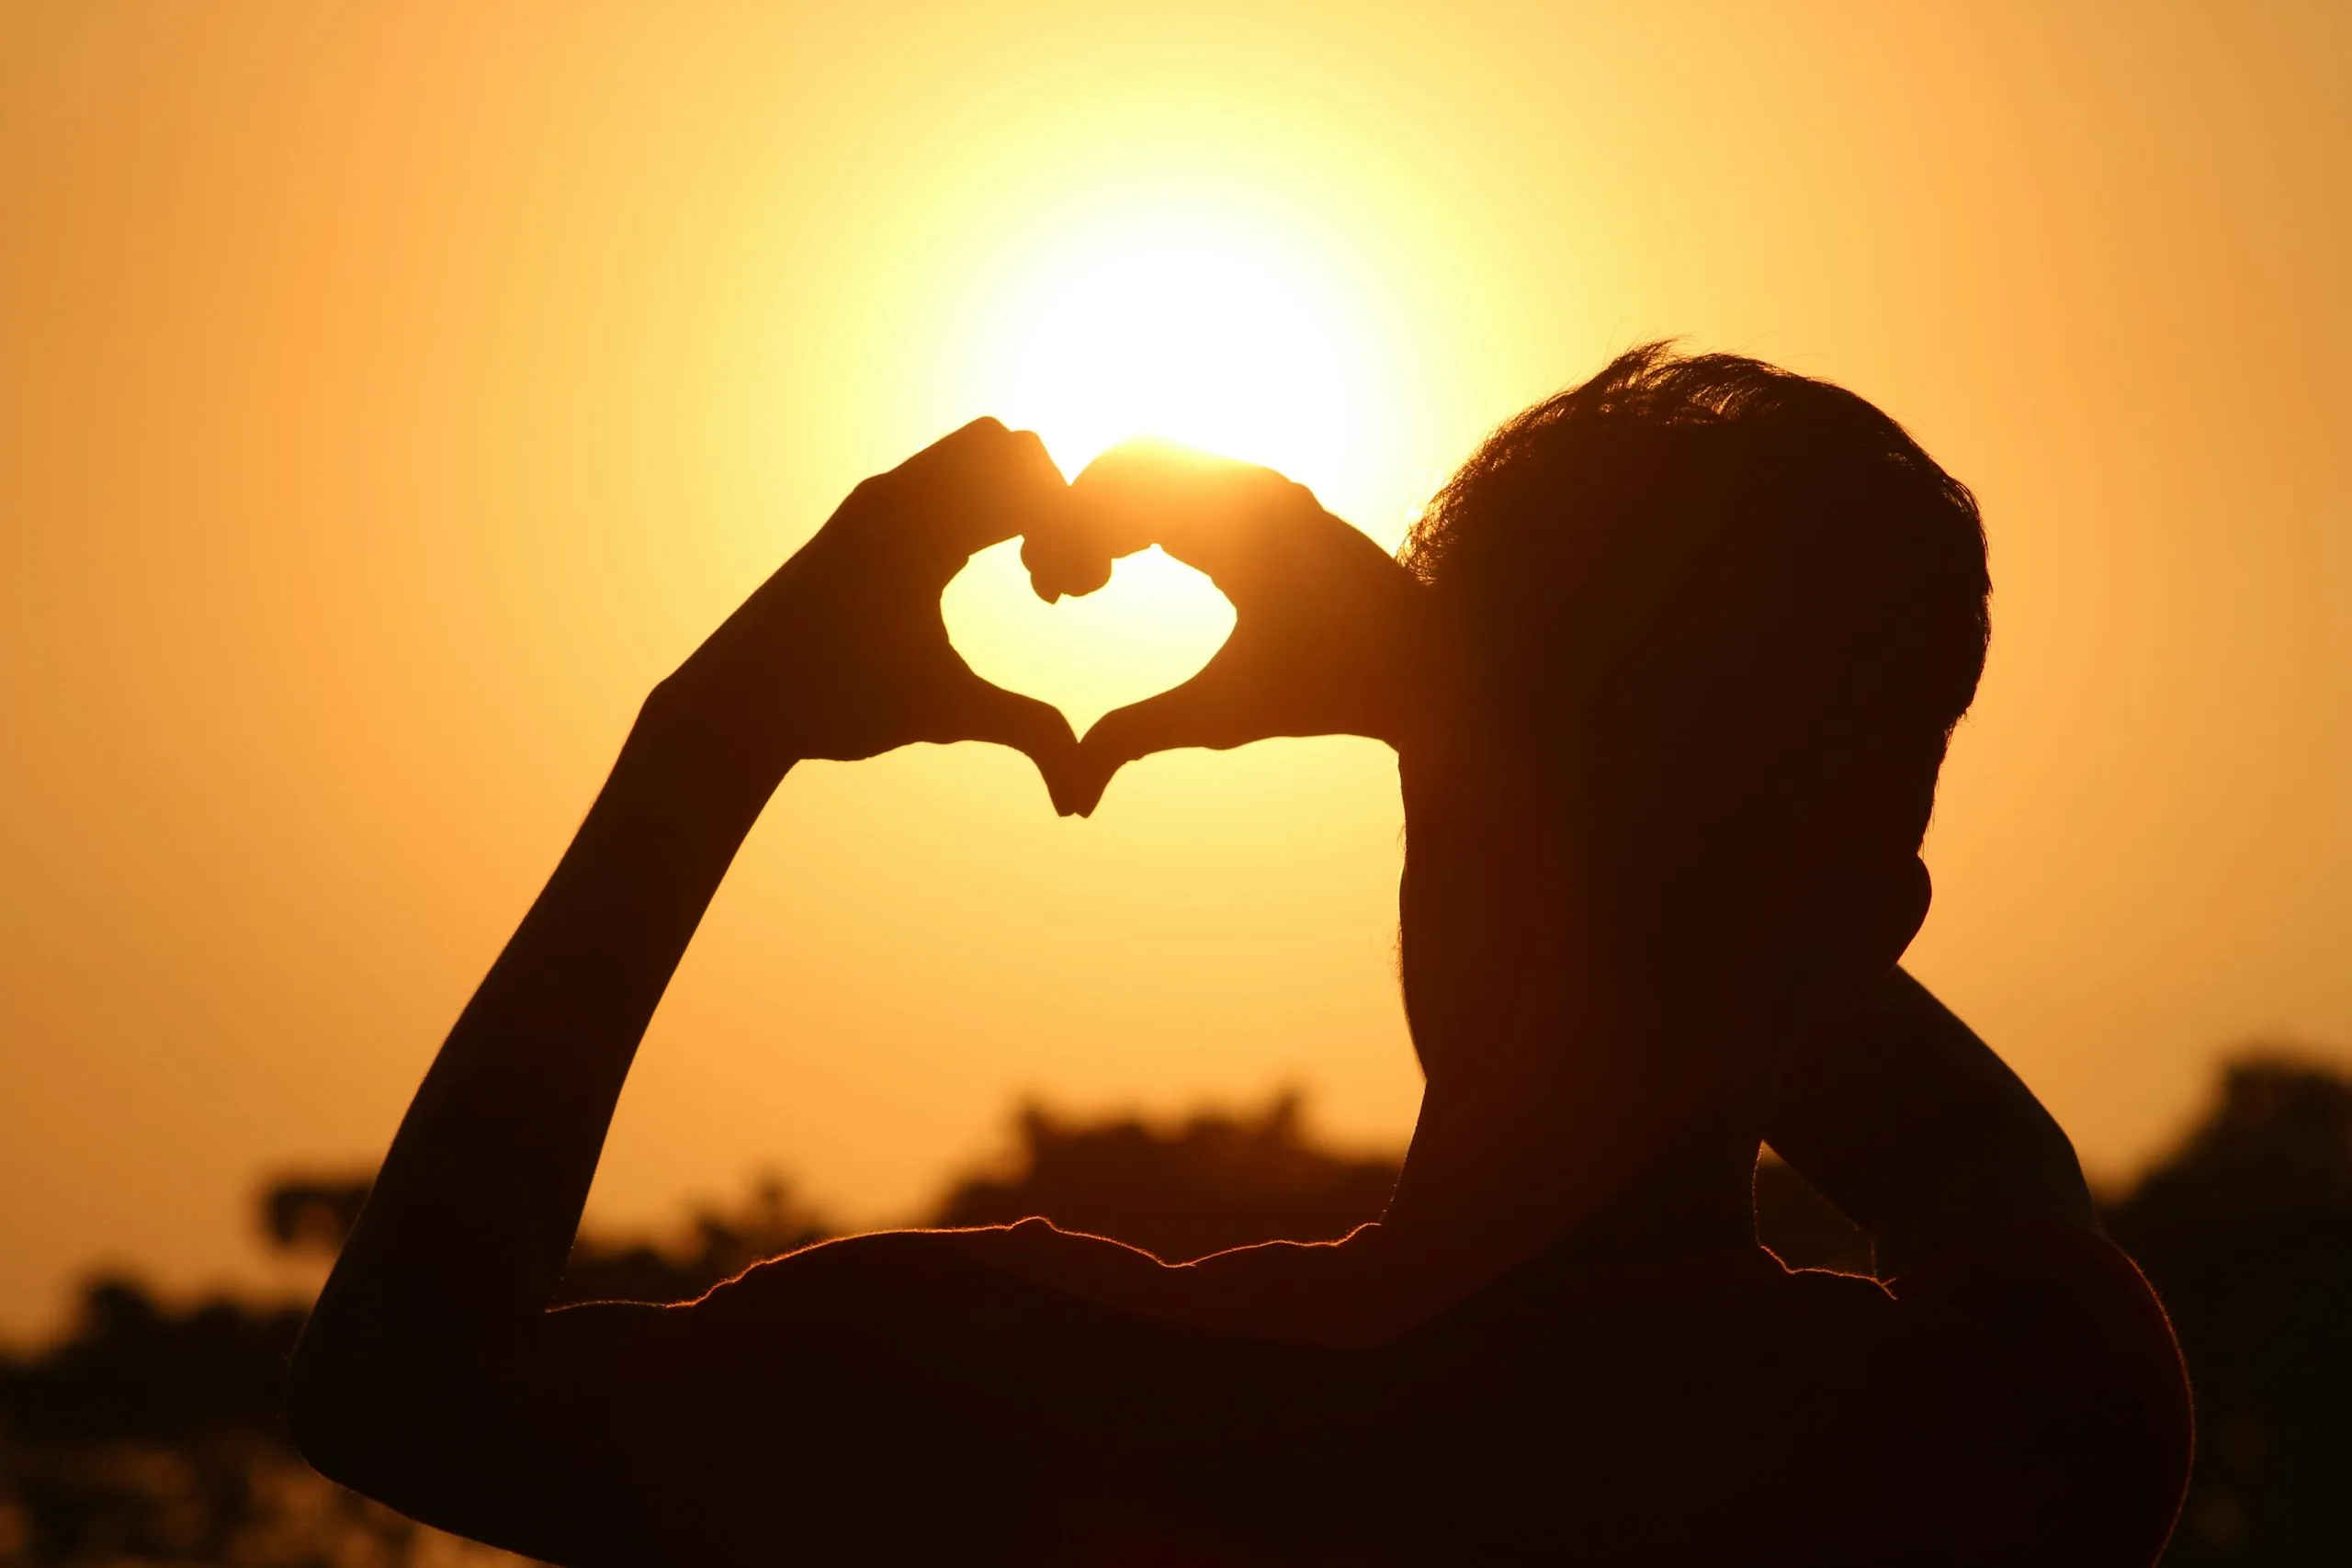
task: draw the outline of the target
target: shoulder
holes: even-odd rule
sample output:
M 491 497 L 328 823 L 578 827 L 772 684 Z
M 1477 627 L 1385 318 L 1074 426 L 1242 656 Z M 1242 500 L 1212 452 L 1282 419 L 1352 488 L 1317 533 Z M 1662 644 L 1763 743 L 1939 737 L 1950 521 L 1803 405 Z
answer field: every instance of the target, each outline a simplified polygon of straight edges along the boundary
M 960 1229 L 876 1232 L 831 1240 L 759 1264 L 711 1291 L 687 1310 L 707 1321 L 744 1314 L 867 1311 L 901 1303 L 934 1313 L 952 1311 L 959 1302 L 1023 1285 L 1084 1299 L 1148 1296 L 1171 1271 L 1151 1256 L 1114 1241 L 1058 1230 L 1041 1218 L 1009 1225 Z
M 1979 1480 L 1969 1509 L 1977 1524 L 2046 1542 L 2052 1562 L 2148 1562 L 2159 1552 L 2184 1495 L 2191 1445 L 2190 1393 L 2177 1347 L 2160 1302 L 2131 1259 L 2099 1235 L 2055 1222 L 2008 1226 L 1979 1235 L 1887 1283 L 1869 1355 L 1875 1419 L 1868 1445 L 1908 1476 L 1936 1471 Z M 1906 1490 L 1900 1474 L 1890 1479 L 1888 1496 Z
M 1189 1327 L 1167 1308 L 1172 1281 L 1193 1277 L 1132 1248 L 1034 1222 L 979 1230 L 885 1232 L 824 1243 L 757 1266 L 690 1304 L 666 1311 L 663 1335 L 633 1369 L 642 1438 L 630 1449 L 636 1483 L 681 1561 L 763 1561 L 781 1519 L 843 1561 L 1057 1561 L 1062 1534 L 1101 1516 L 1183 1518 L 1272 1462 L 1259 1429 L 1300 1383 L 1289 1351 Z
M 1046 1524 L 1030 1509 L 991 1508 L 986 1498 L 1014 1496 L 1023 1475 L 1059 1472 L 1083 1452 L 1082 1432 L 1099 1415 L 1089 1391 L 1116 1382 L 1120 1369 L 1149 1360 L 1124 1318 L 1026 1280 L 1002 1263 L 1031 1248 L 1066 1246 L 1009 1227 L 996 1232 L 883 1232 L 820 1244 L 756 1266 L 692 1303 L 666 1310 L 629 1370 L 639 1438 L 630 1450 L 634 1478 L 677 1560 L 718 1562 L 752 1561 L 782 1524 L 844 1561 L 877 1559 L 882 1540 L 899 1543 L 908 1560 L 930 1560 L 984 1523 L 1026 1541 Z M 910 1490 L 924 1500 L 921 1511 L 907 1511 Z
M 2108 1400 L 2128 1409 L 2140 1426 L 2166 1437 L 2185 1472 L 2191 1401 L 2185 1367 L 2162 1303 L 2132 1259 L 2102 1236 L 2072 1224 L 2046 1223 L 2007 1226 L 1973 1237 L 1888 1283 L 1888 1292 L 1909 1314 L 1954 1319 L 1992 1355 L 2021 1370 L 2052 1391 Z
M 2011 1224 L 1978 1235 L 1888 1281 L 1814 1269 L 1784 1270 L 1774 1283 L 1775 1320 L 1846 1348 L 1897 1357 L 1916 1351 L 1948 1365 L 1995 1361 L 2049 1383 L 2062 1368 L 2103 1375 L 2099 1387 L 2128 1398 L 2156 1426 L 2186 1422 L 2189 1400 L 2186 1374 L 2164 1306 L 2131 1258 L 2099 1235 L 2064 1223 Z
M 867 1322 L 890 1322 L 911 1313 L 934 1325 L 960 1314 L 997 1318 L 1014 1309 L 1023 1316 L 1131 1320 L 1139 1326 L 1289 1341 L 1316 1337 L 1299 1325 L 1311 1317 L 1317 1282 L 1335 1275 L 1337 1247 L 1273 1242 L 1175 1266 L 1114 1239 L 1059 1229 L 1040 1217 L 1003 1226 L 874 1233 L 824 1243 L 754 1267 L 695 1303 L 691 1311 L 706 1322 L 847 1314 Z
M 2155 1444 L 2170 1484 L 2185 1484 L 2191 1435 L 2191 1396 L 2186 1371 L 2167 1314 L 2154 1291 L 2130 1258 L 2104 1237 L 2074 1225 L 2052 1223 L 2009 1226 L 1978 1236 L 1890 1283 L 1891 1292 L 1907 1307 L 1939 1309 L 1961 1316 L 2002 1359 L 2018 1367 L 2053 1395 L 2111 1408 L 2118 1422 L 2138 1428 Z

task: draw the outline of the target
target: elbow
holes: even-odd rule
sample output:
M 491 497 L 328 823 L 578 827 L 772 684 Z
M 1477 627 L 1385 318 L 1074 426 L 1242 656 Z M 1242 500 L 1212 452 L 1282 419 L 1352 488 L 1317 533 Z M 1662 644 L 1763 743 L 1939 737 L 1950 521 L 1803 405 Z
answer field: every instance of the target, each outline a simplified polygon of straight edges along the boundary
M 407 1467 L 403 1458 L 420 1452 L 419 1437 L 426 1431 L 431 1382 L 413 1358 L 341 1330 L 340 1324 L 314 1317 L 299 1342 L 288 1371 L 285 1399 L 286 1427 L 295 1449 L 312 1468 L 341 1485 L 379 1500 L 390 1500 Z
M 379 1393 L 348 1350 L 339 1349 L 315 1321 L 304 1332 L 290 1364 L 285 1393 L 285 1415 L 289 1438 L 305 1461 L 324 1476 L 356 1491 L 373 1495 L 374 1466 L 369 1460 L 370 1435 L 379 1443 L 385 1428 Z
M 2062 1221 L 2102 1235 L 2105 1232 L 2094 1197 L 2072 1139 L 2053 1118 L 2049 1119 L 2049 1163 L 2052 1204 Z

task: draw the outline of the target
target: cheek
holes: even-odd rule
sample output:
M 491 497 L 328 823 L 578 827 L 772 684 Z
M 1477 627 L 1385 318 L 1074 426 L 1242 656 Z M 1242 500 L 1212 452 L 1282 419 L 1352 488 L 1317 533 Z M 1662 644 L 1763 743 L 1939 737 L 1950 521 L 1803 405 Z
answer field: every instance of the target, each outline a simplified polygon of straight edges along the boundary
M 1528 944 L 1545 922 L 1534 917 L 1534 899 L 1525 879 L 1526 867 L 1510 867 L 1505 856 L 1487 852 L 1489 846 L 1450 834 L 1441 842 L 1431 834 L 1409 840 L 1399 899 L 1399 967 L 1409 1007 L 1418 998 L 1445 1003 L 1492 989 L 1501 974 L 1523 969 L 1532 955 Z
M 1447 879 L 1430 833 L 1408 835 L 1406 859 L 1398 888 L 1397 960 L 1399 982 L 1408 1018 L 1419 1041 L 1446 1007 L 1446 1000 L 1457 988 L 1451 977 L 1459 967 L 1463 929 L 1444 887 Z
M 1409 1016 L 1418 1029 L 1446 1015 L 1542 1008 L 1584 964 L 1584 879 L 1572 872 L 1561 799 L 1505 747 L 1464 744 L 1436 761 L 1407 754 L 1399 770 L 1407 821 L 1406 866 L 1399 897 L 1399 970 Z
M 1578 940 L 1580 906 L 1573 878 L 1563 869 L 1555 835 L 1514 813 L 1507 816 L 1487 802 L 1479 810 L 1415 826 L 1408 834 L 1406 869 L 1399 889 L 1398 968 L 1407 1010 L 1418 1036 L 1468 1016 L 1551 1012 L 1590 965 L 1589 944 Z

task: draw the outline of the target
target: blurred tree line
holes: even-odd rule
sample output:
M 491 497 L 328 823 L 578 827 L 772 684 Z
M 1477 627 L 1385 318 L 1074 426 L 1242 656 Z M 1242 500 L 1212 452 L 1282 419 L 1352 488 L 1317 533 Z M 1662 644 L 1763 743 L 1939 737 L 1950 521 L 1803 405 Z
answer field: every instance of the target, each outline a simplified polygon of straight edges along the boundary
M 2154 1280 L 2173 1315 L 2197 1385 L 2200 1442 L 2192 1493 L 2168 1565 L 2352 1563 L 2352 1078 L 2267 1054 L 2227 1065 L 2206 1113 L 2178 1148 L 2105 1207 L 2109 1228 Z M 407 1568 L 496 1561 L 503 1555 L 422 1529 L 316 1476 L 289 1450 L 280 1420 L 280 1382 L 303 1313 L 223 1298 L 169 1306 L 132 1279 L 91 1281 L 71 1332 L 28 1360 L 0 1360 L 0 1564 L 217 1564 L 240 1568 Z M 1020 1159 L 1003 1175 L 976 1174 L 953 1187 L 925 1223 L 981 1225 L 1043 1213 L 1069 1228 L 1114 1235 L 1176 1260 L 1269 1238 L 1334 1238 L 1379 1213 L 1395 1176 L 1395 1160 L 1332 1151 L 1311 1139 L 1294 1096 L 1249 1114 L 1204 1113 L 1172 1127 L 1130 1119 L 1076 1121 L 1031 1106 L 1016 1118 Z M 733 1210 L 702 1209 L 668 1241 L 582 1235 L 562 1289 L 564 1299 L 686 1300 L 752 1264 L 831 1234 L 779 1181 L 766 1181 Z M 1758 1235 L 1791 1265 L 1867 1270 L 1868 1245 L 1788 1168 L 1768 1159 L 1757 1173 Z M 273 1247 L 328 1257 L 348 1233 L 368 1190 L 361 1177 L 281 1179 L 262 1194 L 258 1220 Z

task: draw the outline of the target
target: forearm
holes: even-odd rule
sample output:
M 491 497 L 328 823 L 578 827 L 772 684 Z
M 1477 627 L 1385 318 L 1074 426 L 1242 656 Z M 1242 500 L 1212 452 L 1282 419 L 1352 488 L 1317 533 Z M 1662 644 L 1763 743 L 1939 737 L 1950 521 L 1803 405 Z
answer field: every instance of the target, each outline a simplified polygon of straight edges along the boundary
M 641 1035 L 710 898 L 773 786 L 740 771 L 706 765 L 666 732 L 655 699 L 554 874 L 457 1022 L 402 1122 L 363 1215 L 320 1300 L 297 1365 L 297 1391 L 402 1376 L 402 1368 L 459 1365 L 490 1353 L 544 1309 L 562 1271 L 616 1104 Z
M 1997 1055 L 1924 987 L 1899 968 L 1892 973 L 1857 1016 L 1812 1050 L 1793 1073 L 1766 1131 L 1773 1148 L 1871 1235 L 1880 1274 L 1898 1273 L 1967 1235 L 2008 1224 L 2043 1220 L 2097 1229 L 2096 1214 L 2072 1145 L 2057 1123 Z

